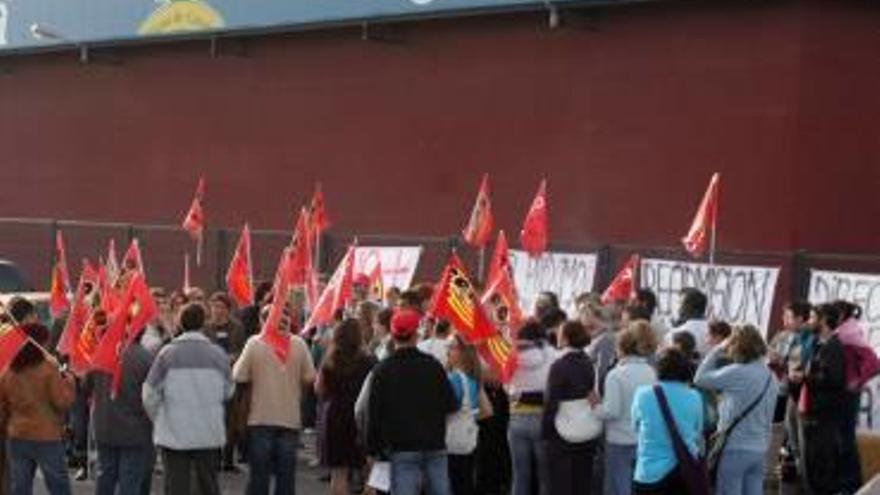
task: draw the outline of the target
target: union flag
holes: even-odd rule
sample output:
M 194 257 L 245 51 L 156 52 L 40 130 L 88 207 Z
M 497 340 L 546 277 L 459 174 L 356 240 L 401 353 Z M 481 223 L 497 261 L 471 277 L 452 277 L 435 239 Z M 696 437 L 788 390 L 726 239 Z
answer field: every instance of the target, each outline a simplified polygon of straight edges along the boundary
M 463 336 L 469 343 L 476 344 L 496 334 L 497 330 L 486 315 L 480 303 L 473 285 L 461 260 L 454 253 L 444 270 L 441 280 L 438 284 L 432 301 L 433 305 L 431 312 L 435 317 L 447 319 Z
M 70 290 L 70 282 L 65 250 L 63 238 L 61 230 L 57 230 L 55 240 L 55 263 L 52 272 L 49 306 L 52 316 L 56 318 L 71 306 L 68 297 Z
M 260 338 L 272 349 L 273 353 L 283 366 L 286 362 L 290 347 L 289 330 L 281 327 L 291 325 L 291 316 L 287 312 L 287 306 L 290 288 L 289 265 L 292 257 L 289 252 L 290 248 L 286 248 L 281 257 L 276 273 L 273 286 L 273 297 L 269 313 L 260 333 Z
M 201 240 L 205 225 L 205 220 L 203 208 L 203 204 L 205 189 L 205 184 L 204 177 L 200 177 L 197 186 L 192 203 L 183 221 L 182 226 L 191 236 L 195 240 Z
M 714 235 L 717 221 L 719 204 L 720 184 L 720 173 L 714 173 L 708 187 L 702 199 L 690 228 L 686 236 L 682 238 L 682 242 L 686 251 L 696 258 L 700 257 L 705 252 L 707 245 L 710 241 L 710 232 Z
M 73 303 L 57 346 L 59 354 L 68 356 L 71 368 L 74 373 L 81 376 L 88 371 L 88 360 L 79 353 L 79 345 L 80 337 L 90 317 L 91 308 L 87 298 L 97 289 L 98 281 L 98 274 L 88 261 L 84 261 Z
M 627 261 L 603 293 L 601 297 L 601 301 L 604 305 L 616 301 L 627 301 L 633 297 L 637 287 L 637 274 L 639 263 L 639 255 L 633 254 Z
M 546 249 L 548 241 L 548 220 L 546 190 L 546 180 L 542 180 L 537 193 L 527 214 L 520 234 L 521 244 L 525 251 L 532 257 L 539 257 Z
M 21 349 L 28 341 L 28 337 L 20 327 L 10 324 L 0 325 L 0 375 L 4 372 L 16 357 Z

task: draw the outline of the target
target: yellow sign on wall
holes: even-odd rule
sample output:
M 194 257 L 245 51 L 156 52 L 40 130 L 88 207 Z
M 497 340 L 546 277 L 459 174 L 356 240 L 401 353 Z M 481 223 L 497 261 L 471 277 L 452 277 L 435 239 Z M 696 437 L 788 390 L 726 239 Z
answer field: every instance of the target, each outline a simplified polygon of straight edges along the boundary
M 139 34 L 145 35 L 154 34 L 166 34 L 210 30 L 224 27 L 225 23 L 223 18 L 216 10 L 203 0 L 167 0 L 143 22 L 139 29 Z

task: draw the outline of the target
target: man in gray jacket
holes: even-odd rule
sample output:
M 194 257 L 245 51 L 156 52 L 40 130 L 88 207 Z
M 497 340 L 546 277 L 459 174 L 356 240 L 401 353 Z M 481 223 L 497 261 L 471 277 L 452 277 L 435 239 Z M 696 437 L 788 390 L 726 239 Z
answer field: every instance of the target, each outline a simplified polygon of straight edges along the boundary
M 152 354 L 143 347 L 138 339 L 126 348 L 121 357 L 120 383 L 115 390 L 111 374 L 95 370 L 87 375 L 84 387 L 85 395 L 91 397 L 92 405 L 91 427 L 97 446 L 98 459 L 96 495 L 114 495 L 118 489 L 119 493 L 149 495 L 154 461 L 154 452 L 152 438 L 152 423 L 142 405 L 141 390 L 152 363 Z
M 218 450 L 225 444 L 226 437 L 224 413 L 224 404 L 231 397 L 233 389 L 227 355 L 220 347 L 214 344 L 204 335 L 205 311 L 202 305 L 193 303 L 184 307 L 180 313 L 179 324 L 182 333 L 160 351 L 143 386 L 143 405 L 154 422 L 154 442 L 161 449 L 165 471 L 165 495 L 185 495 L 191 492 L 191 472 L 195 470 L 196 482 L 202 495 L 216 495 L 220 493 L 216 470 Z

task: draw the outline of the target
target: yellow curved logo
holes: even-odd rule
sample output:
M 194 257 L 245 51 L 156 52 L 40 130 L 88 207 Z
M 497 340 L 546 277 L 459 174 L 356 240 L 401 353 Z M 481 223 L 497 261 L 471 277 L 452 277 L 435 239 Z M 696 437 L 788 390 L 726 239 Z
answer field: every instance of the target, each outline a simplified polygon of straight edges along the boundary
M 221 28 L 226 24 L 223 18 L 213 7 L 201 0 L 173 0 L 163 4 L 142 23 L 139 29 L 139 34 L 145 35 L 154 34 L 166 34 L 207 30 Z

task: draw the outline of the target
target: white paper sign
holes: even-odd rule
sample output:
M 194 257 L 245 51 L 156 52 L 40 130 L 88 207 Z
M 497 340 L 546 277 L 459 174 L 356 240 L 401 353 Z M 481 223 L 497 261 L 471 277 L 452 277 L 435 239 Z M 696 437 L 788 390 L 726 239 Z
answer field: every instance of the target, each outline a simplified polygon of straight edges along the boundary
M 379 491 L 390 492 L 391 488 L 391 467 L 390 462 L 375 462 L 372 467 L 367 483 L 367 486 Z
M 707 295 L 709 302 L 709 316 L 733 323 L 751 323 L 763 331 L 765 336 L 770 322 L 773 300 L 780 268 L 752 266 L 718 265 L 659 259 L 643 259 L 641 265 L 640 286 L 654 290 L 658 300 L 658 316 L 671 326 L 672 321 L 678 316 L 681 288 L 692 287 L 700 290 Z
M 553 253 L 549 252 L 536 259 L 530 258 L 526 252 L 518 250 L 510 250 L 509 255 L 515 284 L 519 294 L 521 307 L 525 314 L 532 314 L 537 296 L 543 291 L 551 291 L 558 295 L 562 309 L 572 318 L 576 316 L 575 299 L 579 294 L 592 290 L 594 282 L 597 259 L 596 254 Z
M 370 274 L 378 261 L 381 263 L 383 286 L 386 288 L 397 287 L 404 291 L 410 286 L 416 271 L 422 250 L 421 246 L 408 246 L 380 247 L 358 246 L 355 252 L 355 260 L 354 273 Z
M 880 275 L 817 270 L 811 270 L 811 277 L 808 301 L 813 305 L 842 299 L 858 305 L 863 309 L 861 321 L 867 329 L 866 337 L 875 351 L 880 353 Z M 880 378 L 875 378 L 866 384 L 861 399 L 860 426 L 880 430 Z

